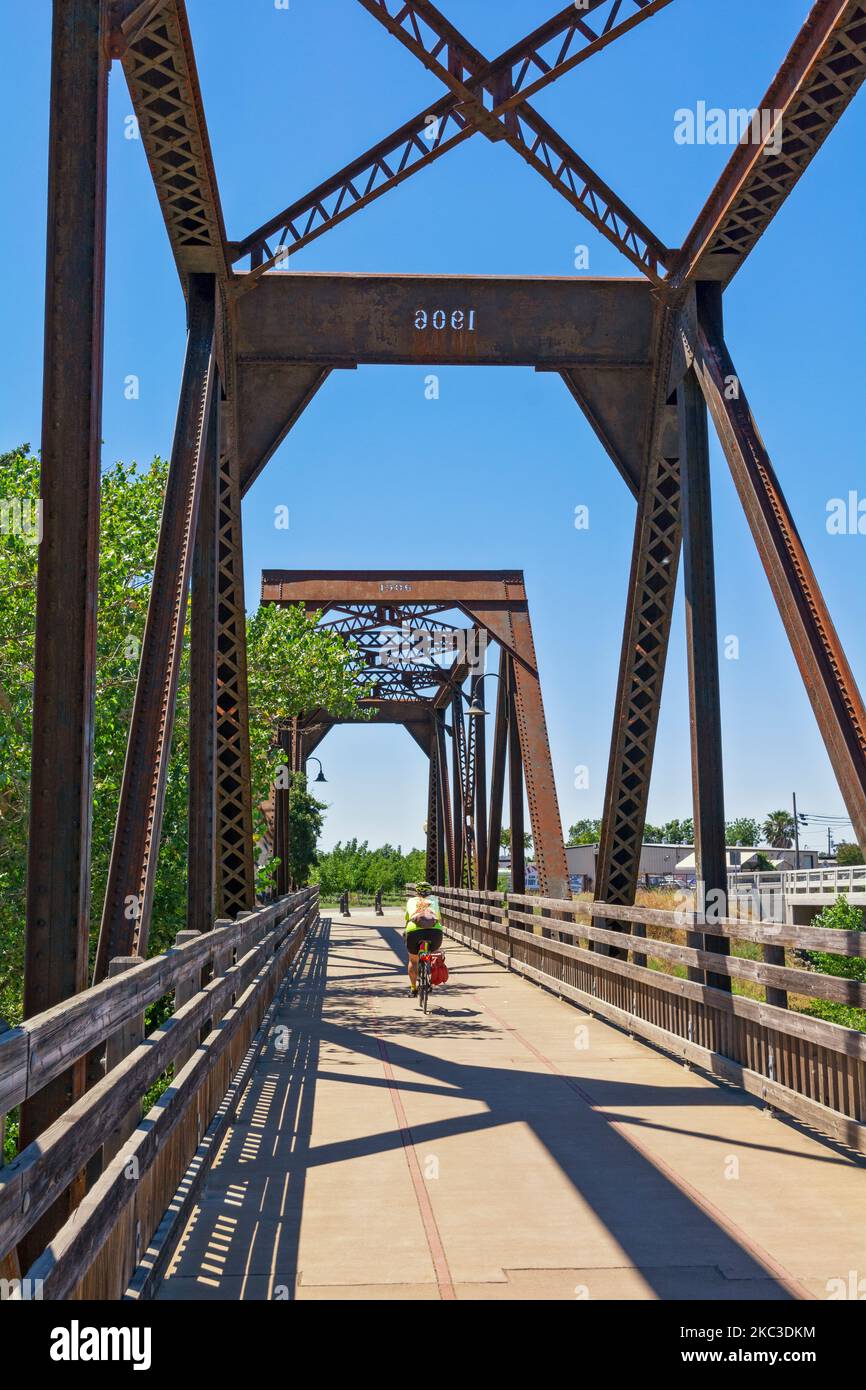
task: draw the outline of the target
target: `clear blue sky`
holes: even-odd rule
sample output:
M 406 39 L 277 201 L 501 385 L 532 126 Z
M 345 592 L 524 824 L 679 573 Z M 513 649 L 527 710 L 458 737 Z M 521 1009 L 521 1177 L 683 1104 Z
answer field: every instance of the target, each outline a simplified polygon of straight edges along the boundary
M 439 401 L 426 401 L 419 369 L 370 367 L 333 375 L 250 493 L 245 505 L 247 602 L 255 606 L 263 567 L 522 567 L 526 572 L 564 824 L 601 811 L 635 504 L 560 380 L 523 369 L 443 369 Z M 866 488 L 863 437 L 866 99 L 860 95 L 726 296 L 729 344 L 861 687 L 866 683 L 866 537 L 827 535 L 826 502 Z M 353 0 L 292 0 L 288 12 L 266 0 L 188 0 L 228 235 L 237 239 L 440 95 L 440 85 Z M 809 9 L 809 0 L 675 0 L 671 7 L 534 99 L 539 109 L 670 246 L 680 242 L 730 153 L 725 148 L 675 144 L 674 111 L 701 101 L 727 108 L 757 104 Z M 297 255 L 295 269 L 541 275 L 571 275 L 575 244 L 589 245 L 593 275 L 631 275 L 631 266 L 508 149 L 476 137 Z M 797 795 L 804 810 L 827 814 L 844 808 L 720 450 L 713 444 L 720 636 L 737 635 L 741 659 L 721 662 L 727 813 L 759 815 Z M 123 138 L 131 104 L 117 64 L 111 78 L 109 239 L 103 460 L 148 458 L 169 451 L 183 348 L 183 302 L 141 144 Z M 50 0 L 0 0 L 0 44 L 6 60 L 0 103 L 4 371 L 0 377 L 0 448 L 39 439 Z M 425 804 L 423 757 L 402 729 L 335 730 L 322 747 L 331 806 L 325 836 L 420 843 Z M 669 660 L 650 807 L 653 822 L 691 811 L 682 601 Z M 491 57 L 551 15 L 555 0 L 442 0 L 449 17 Z M 274 530 L 272 509 L 283 502 L 292 510 L 289 532 Z M 590 506 L 590 531 L 574 530 L 574 507 Z M 124 377 L 140 376 L 140 400 L 124 400 Z M 590 766 L 590 789 L 573 789 L 576 764 Z

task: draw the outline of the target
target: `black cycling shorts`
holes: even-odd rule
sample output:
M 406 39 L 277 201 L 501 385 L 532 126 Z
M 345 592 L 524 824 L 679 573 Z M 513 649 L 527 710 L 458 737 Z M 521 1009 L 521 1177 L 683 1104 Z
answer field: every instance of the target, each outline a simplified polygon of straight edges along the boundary
M 443 932 L 440 927 L 426 929 L 414 928 L 406 934 L 407 949 L 410 955 L 417 955 L 421 941 L 426 941 L 430 951 L 437 951 L 441 946 L 443 938 Z

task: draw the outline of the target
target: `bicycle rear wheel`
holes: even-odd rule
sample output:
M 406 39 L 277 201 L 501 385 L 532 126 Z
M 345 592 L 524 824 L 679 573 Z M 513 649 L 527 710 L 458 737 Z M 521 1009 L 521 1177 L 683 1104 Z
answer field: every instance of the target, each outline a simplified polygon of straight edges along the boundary
M 429 961 L 422 959 L 419 963 L 419 1006 L 425 1014 L 427 1013 L 430 990 L 430 970 Z

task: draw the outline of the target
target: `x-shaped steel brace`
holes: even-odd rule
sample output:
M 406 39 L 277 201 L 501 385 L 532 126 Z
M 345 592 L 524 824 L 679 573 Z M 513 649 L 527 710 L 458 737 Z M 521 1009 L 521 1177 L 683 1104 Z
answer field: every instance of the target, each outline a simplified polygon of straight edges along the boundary
M 231 248 L 232 261 L 251 255 L 251 273 L 243 278 L 246 285 L 336 224 L 479 130 L 492 139 L 506 141 L 648 277 L 659 284 L 669 260 L 669 250 L 530 105 L 526 99 L 666 6 L 672 0 L 587 0 L 584 6 L 569 5 L 490 64 L 427 0 L 361 0 L 362 4 L 449 86 L 450 94 L 422 112 L 333 177 Z M 276 248 L 268 243 L 278 235 Z

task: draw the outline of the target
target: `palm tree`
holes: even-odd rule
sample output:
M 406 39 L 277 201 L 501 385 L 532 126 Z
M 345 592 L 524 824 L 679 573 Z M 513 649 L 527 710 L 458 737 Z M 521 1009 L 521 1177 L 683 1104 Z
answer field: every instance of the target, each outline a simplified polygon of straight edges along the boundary
M 770 846 L 777 849 L 791 848 L 795 824 L 791 813 L 784 810 L 769 812 L 762 826 L 762 831 Z

